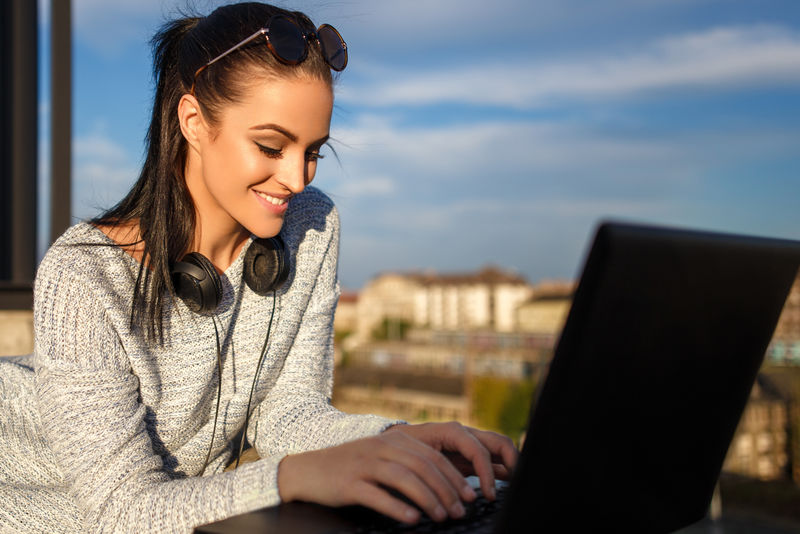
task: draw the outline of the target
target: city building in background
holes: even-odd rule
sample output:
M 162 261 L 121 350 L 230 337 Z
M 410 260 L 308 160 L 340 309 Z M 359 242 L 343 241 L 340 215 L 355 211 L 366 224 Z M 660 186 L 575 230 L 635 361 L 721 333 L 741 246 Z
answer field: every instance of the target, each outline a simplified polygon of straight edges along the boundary
M 772 363 L 779 364 L 800 365 L 800 272 L 791 289 L 774 334 L 773 339 L 767 352 L 767 358 Z
M 545 281 L 536 285 L 532 295 L 529 299 L 521 303 L 516 309 L 516 324 L 519 331 L 553 335 L 557 335 L 563 326 L 570 308 L 575 286 L 574 282 L 556 281 Z
M 469 424 L 501 431 L 519 440 L 523 435 L 531 395 L 545 374 L 570 307 L 575 285 L 572 281 L 544 281 L 534 285 L 495 266 L 472 274 L 400 273 L 381 274 L 372 279 L 359 294 L 343 294 L 337 314 L 337 371 L 334 403 L 345 411 L 378 413 L 415 422 L 454 419 Z M 764 368 L 758 378 L 723 467 L 726 472 L 762 480 L 791 480 L 800 485 L 800 273 L 785 304 L 766 356 Z
M 519 439 L 524 428 L 528 405 L 519 398 L 529 399 L 535 386 L 546 371 L 558 335 L 569 310 L 574 284 L 567 281 L 548 281 L 533 285 L 517 274 L 497 267 L 487 267 L 473 273 L 383 273 L 370 280 L 358 295 L 346 294 L 340 300 L 342 317 L 337 317 L 337 370 L 334 403 L 345 411 L 379 413 L 412 421 L 455 420 L 502 431 Z
M 767 480 L 781 478 L 789 474 L 789 436 L 786 430 L 790 428 L 789 412 L 792 398 L 765 374 L 758 376 L 739 424 L 736 435 L 731 445 L 723 468 L 729 472 Z
M 388 320 L 394 329 L 401 324 L 435 330 L 459 330 L 470 331 L 482 329 L 500 332 L 513 332 L 516 326 L 515 312 L 518 305 L 531 297 L 533 288 L 522 276 L 493 267 L 487 267 L 477 273 L 457 274 L 415 273 L 388 273 L 377 276 L 367 283 L 358 298 L 356 335 L 359 342 L 368 339 L 374 330 Z

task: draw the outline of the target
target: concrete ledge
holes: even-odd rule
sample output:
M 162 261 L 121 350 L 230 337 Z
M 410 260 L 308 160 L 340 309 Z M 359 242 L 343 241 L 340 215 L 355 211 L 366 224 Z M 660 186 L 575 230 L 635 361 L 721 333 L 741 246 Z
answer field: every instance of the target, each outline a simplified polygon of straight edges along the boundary
M 33 322 L 32 311 L 28 310 L 0 310 L 0 356 L 9 356 L 27 354 L 33 352 Z

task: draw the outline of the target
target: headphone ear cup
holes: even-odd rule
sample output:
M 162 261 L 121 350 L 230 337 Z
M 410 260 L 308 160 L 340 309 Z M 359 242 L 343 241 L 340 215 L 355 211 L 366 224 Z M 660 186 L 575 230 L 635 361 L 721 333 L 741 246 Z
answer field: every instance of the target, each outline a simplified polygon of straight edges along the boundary
M 181 261 L 174 264 L 171 274 L 173 286 L 176 294 L 187 306 L 192 311 L 198 313 L 206 313 L 214 311 L 222 300 L 222 285 L 218 274 L 212 263 L 199 253 L 193 252 L 184 257 Z
M 244 279 L 248 286 L 256 293 L 263 296 L 272 291 L 279 289 L 288 277 L 290 269 L 288 257 L 283 240 L 278 236 L 270 238 L 255 239 L 247 250 L 244 260 Z

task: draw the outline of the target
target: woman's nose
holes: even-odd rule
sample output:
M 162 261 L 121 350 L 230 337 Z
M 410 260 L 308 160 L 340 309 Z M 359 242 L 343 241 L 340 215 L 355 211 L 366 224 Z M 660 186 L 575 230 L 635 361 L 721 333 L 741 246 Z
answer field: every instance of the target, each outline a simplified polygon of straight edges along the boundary
M 282 166 L 278 179 L 281 184 L 293 194 L 298 194 L 302 192 L 310 180 L 309 175 L 308 163 L 304 158 L 300 161 L 285 161 L 285 165 Z

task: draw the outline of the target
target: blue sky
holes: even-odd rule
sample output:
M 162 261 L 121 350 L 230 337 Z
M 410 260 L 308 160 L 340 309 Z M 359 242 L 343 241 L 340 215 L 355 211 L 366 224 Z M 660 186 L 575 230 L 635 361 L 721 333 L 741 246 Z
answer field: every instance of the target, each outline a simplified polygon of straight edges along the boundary
M 332 132 L 341 162 L 330 156 L 322 162 L 314 182 L 338 204 L 343 226 L 339 272 L 344 286 L 354 290 L 382 271 L 424 269 L 463 273 L 491 263 L 520 273 L 530 281 L 576 276 L 591 231 L 600 219 L 611 218 L 800 239 L 800 3 L 795 0 L 496 0 L 490 3 L 464 0 L 305 0 L 278 4 L 306 11 L 316 23 L 328 22 L 339 28 L 350 48 L 350 64 L 338 82 Z M 73 181 L 73 216 L 82 219 L 119 200 L 136 177 L 141 163 L 152 90 L 148 39 L 163 20 L 188 5 L 206 14 L 217 2 L 150 0 L 73 0 Z M 47 91 L 42 92 L 43 125 L 48 114 Z M 44 5 L 41 16 L 46 27 L 49 16 Z

